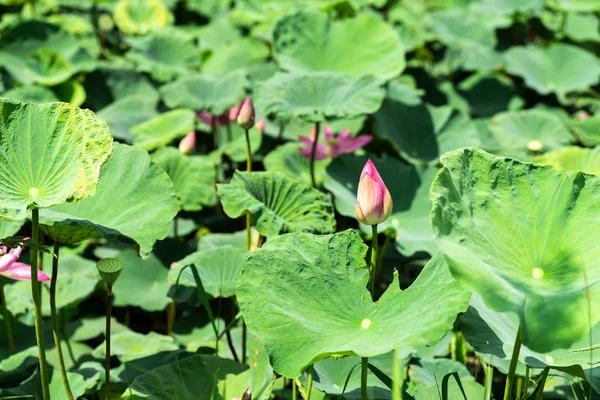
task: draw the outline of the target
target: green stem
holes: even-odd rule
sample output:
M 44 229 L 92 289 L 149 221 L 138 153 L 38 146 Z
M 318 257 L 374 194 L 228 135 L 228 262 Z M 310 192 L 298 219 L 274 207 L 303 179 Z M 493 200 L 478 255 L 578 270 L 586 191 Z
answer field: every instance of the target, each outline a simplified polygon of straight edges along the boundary
M 252 157 L 250 139 L 249 133 L 249 129 L 245 129 L 246 149 L 247 155 L 246 170 L 247 172 L 251 172 L 252 168 Z
M 505 387 L 504 400 L 509 400 L 513 395 L 515 375 L 519 355 L 521 346 L 521 330 L 520 326 L 519 326 L 515 340 L 514 346 L 512 354 L 508 373 Z
M 295 378 L 293 379 L 292 380 L 292 400 L 297 400 L 297 386 Z
M 8 341 L 9 349 L 11 355 L 16 353 L 16 349 L 15 347 L 11 321 L 10 315 L 7 306 L 4 288 L 4 278 L 0 276 L 0 300 L 2 303 L 3 318 L 5 323 L 5 327 Z
M 308 374 L 309 372 L 308 380 L 306 398 L 306 400 L 310 400 L 311 396 L 312 389 L 313 383 L 313 377 L 314 365 L 310 365 L 309 367 Z
M 52 262 L 52 272 L 50 290 L 50 301 L 51 317 L 54 341 L 55 343 L 61 376 L 68 400 L 74 400 L 74 397 L 71 391 L 64 362 L 60 337 L 59 338 L 58 320 L 56 308 L 56 288 L 58 273 L 59 252 L 60 246 L 56 240 L 54 243 L 54 256 Z
M 38 280 L 38 269 L 37 271 L 38 259 L 39 231 L 39 209 L 34 206 L 32 208 L 32 241 L 34 245 L 31 248 L 30 262 L 31 266 L 31 283 L 33 303 L 34 319 L 36 339 L 38 350 L 41 381 L 43 400 L 50 400 L 50 395 L 46 357 L 43 330 L 43 324 L 41 310 L 40 286 Z
M 219 147 L 218 130 L 216 123 L 216 117 L 217 116 L 213 115 L 211 121 L 211 132 L 213 136 L 213 144 L 215 149 L 218 149 Z
M 242 363 L 245 364 L 247 360 L 247 343 L 246 345 L 247 339 L 247 328 L 245 323 L 246 322 L 242 320 Z
M 493 355 L 490 355 L 490 360 L 486 367 L 485 376 L 485 394 L 484 399 L 486 400 L 490 400 L 491 398 L 492 389 L 493 381 L 493 373 L 494 369 L 493 364 Z
M 526 366 L 523 389 L 521 393 L 521 397 L 524 398 L 526 397 L 528 390 L 529 385 L 529 381 L 530 369 L 528 365 L 526 365 Z
M 171 336 L 176 317 L 176 303 L 173 301 L 168 304 L 167 309 L 167 335 Z
M 543 394 L 545 385 L 550 368 L 549 367 L 545 367 L 538 381 L 537 388 L 536 386 L 536 391 L 535 400 L 543 400 Z
M 246 171 L 251 173 L 252 167 L 252 156 L 250 138 L 249 133 L 249 129 L 245 129 L 246 149 L 247 154 Z M 250 212 L 246 212 L 246 250 L 250 252 L 251 246 L 251 216 Z M 247 355 L 246 340 L 247 342 L 247 328 L 245 323 L 242 319 L 242 363 L 246 363 Z
M 106 343 L 105 350 L 105 399 L 108 400 L 110 396 L 110 371 L 111 337 L 111 321 L 112 299 L 112 285 L 107 285 L 106 308 L 106 322 L 105 339 Z
M 316 187 L 316 183 L 314 173 L 314 167 L 316 151 L 317 146 L 319 137 L 320 129 L 320 122 L 316 122 L 315 125 L 315 134 L 314 141 L 312 145 L 310 160 L 310 172 L 312 187 Z
M 392 383 L 392 400 L 402 400 L 403 394 L 402 388 L 403 384 L 402 379 L 402 368 L 400 354 L 400 349 L 396 348 L 394 352 L 393 368 L 392 377 L 393 378 Z
M 361 360 L 361 400 L 367 400 L 367 387 L 368 367 L 368 358 L 366 357 L 362 357 Z
M 375 278 L 375 274 L 377 269 L 378 253 L 378 225 L 376 224 L 371 226 L 372 228 L 372 240 L 371 257 L 369 273 L 370 273 L 369 282 L 369 288 L 372 298 L 374 294 Z
M 231 142 L 233 140 L 232 137 L 232 132 L 231 125 L 229 122 L 227 125 L 226 123 L 227 140 L 229 142 Z

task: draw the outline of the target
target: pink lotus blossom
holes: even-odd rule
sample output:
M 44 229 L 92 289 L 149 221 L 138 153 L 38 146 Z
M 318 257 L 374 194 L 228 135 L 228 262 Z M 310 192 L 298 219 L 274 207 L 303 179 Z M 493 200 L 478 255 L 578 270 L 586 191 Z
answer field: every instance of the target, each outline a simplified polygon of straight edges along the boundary
M 188 154 L 194 151 L 195 147 L 196 137 L 195 131 L 192 131 L 189 133 L 180 141 L 179 146 L 179 151 L 185 154 Z
M 315 160 L 321 160 L 329 158 L 335 158 L 345 153 L 352 153 L 369 143 L 374 137 L 370 135 L 361 135 L 353 139 L 349 130 L 343 130 L 336 137 L 329 126 L 325 126 L 324 131 L 325 139 L 325 143 L 318 142 L 317 145 L 315 155 Z M 312 147 L 317 133 L 313 127 L 311 138 L 304 136 L 300 136 L 299 139 L 307 146 L 303 147 L 299 147 L 300 152 L 307 158 L 311 158 Z
M 386 186 L 370 158 L 363 167 L 360 178 L 357 192 L 356 215 L 359 221 L 367 225 L 375 225 L 384 222 L 392 212 L 393 204 L 391 196 Z
M 9 249 L 3 246 L 0 249 L 0 274 L 15 280 L 31 280 L 31 266 L 17 261 L 20 256 L 23 248 L 20 246 L 15 249 Z M 50 277 L 42 271 L 38 269 L 38 281 L 46 281 L 50 280 Z

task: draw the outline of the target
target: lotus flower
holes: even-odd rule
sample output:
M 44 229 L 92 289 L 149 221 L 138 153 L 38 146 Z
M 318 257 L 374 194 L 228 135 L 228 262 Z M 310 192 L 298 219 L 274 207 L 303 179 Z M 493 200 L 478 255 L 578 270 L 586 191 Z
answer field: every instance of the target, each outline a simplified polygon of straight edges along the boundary
M 369 159 L 363 167 L 360 178 L 357 192 L 356 215 L 359 221 L 367 225 L 375 225 L 384 222 L 392 212 L 393 204 L 391 196 L 387 188 L 372 161 Z
M 237 116 L 237 123 L 244 129 L 250 129 L 254 125 L 255 117 L 255 112 L 251 98 L 247 97 L 244 101 L 241 106 L 239 112 Z
M 219 126 L 220 125 L 228 125 L 230 121 L 229 120 L 229 111 L 227 111 L 220 115 L 216 116 L 212 114 L 204 112 L 197 112 L 197 117 L 202 120 L 202 121 L 208 125 L 212 126 L 213 118 L 215 118 L 215 125 Z
M 337 137 L 333 134 L 329 126 L 325 126 L 324 130 L 325 140 L 325 144 L 318 142 L 317 145 L 315 155 L 315 160 L 321 160 L 329 158 L 335 158 L 345 153 L 352 153 L 369 143 L 374 138 L 370 135 L 361 135 L 356 138 L 352 138 L 350 131 L 346 130 L 341 131 Z M 315 140 L 316 132 L 313 127 L 311 139 L 305 136 L 300 136 L 299 140 L 303 142 L 307 147 L 299 147 L 300 152 L 307 158 L 311 158 L 312 147 Z
M 3 254 L 0 258 L 0 274 L 15 280 L 31 280 L 31 266 L 17 261 L 20 256 L 23 248 L 20 246 L 15 249 L 9 249 L 3 246 L 0 249 L 0 254 Z M 50 277 L 42 271 L 38 269 L 38 281 L 46 281 L 50 280 Z
M 179 146 L 179 151 L 185 154 L 188 154 L 192 152 L 195 148 L 196 136 L 194 131 L 192 131 L 189 133 L 180 141 Z

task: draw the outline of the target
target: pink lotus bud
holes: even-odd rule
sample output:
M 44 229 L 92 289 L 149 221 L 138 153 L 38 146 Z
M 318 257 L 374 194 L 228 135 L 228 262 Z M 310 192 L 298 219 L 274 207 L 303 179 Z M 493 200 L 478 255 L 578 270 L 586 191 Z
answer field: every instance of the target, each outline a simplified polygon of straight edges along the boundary
M 384 222 L 392 212 L 393 204 L 391 196 L 385 184 L 371 160 L 369 159 L 363 167 L 360 178 L 357 192 L 356 215 L 359 221 L 367 225 L 374 225 Z
M 250 129 L 254 124 L 255 117 L 255 113 L 253 105 L 251 98 L 247 98 L 243 103 L 240 109 L 239 113 L 237 117 L 237 123 L 244 129 Z
M 255 126 L 260 132 L 264 134 L 265 127 L 266 123 L 266 120 L 264 119 L 262 119 L 258 121 Z
M 234 122 L 236 121 L 240 111 L 240 107 L 236 105 L 236 106 L 231 107 L 230 111 L 229 112 L 229 121 L 233 123 Z
M 192 131 L 189 133 L 180 141 L 179 146 L 179 151 L 185 154 L 188 154 L 194 151 L 195 147 L 196 136 L 194 131 Z

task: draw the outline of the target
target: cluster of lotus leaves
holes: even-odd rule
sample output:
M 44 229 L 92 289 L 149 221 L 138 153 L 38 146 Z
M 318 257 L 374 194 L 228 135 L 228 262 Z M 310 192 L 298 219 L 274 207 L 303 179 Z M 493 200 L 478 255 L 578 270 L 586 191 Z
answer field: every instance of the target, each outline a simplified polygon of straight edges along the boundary
M 521 162 L 513 159 L 493 156 L 481 150 L 461 149 L 447 153 L 441 159 L 444 166 L 436 178 L 431 189 L 433 208 L 431 215 L 434 233 L 440 250 L 444 253 L 454 277 L 471 290 L 479 294 L 487 306 L 496 311 L 515 313 L 519 318 L 524 345 L 534 351 L 545 352 L 568 347 L 583 339 L 600 318 L 600 248 L 597 243 L 600 232 L 600 177 L 579 172 L 562 173 L 549 166 Z

